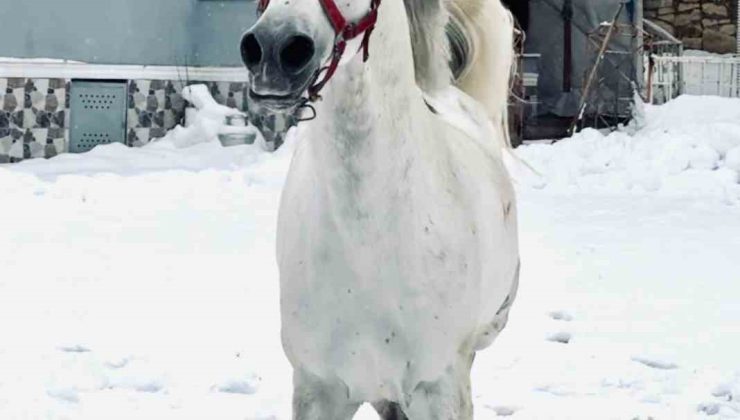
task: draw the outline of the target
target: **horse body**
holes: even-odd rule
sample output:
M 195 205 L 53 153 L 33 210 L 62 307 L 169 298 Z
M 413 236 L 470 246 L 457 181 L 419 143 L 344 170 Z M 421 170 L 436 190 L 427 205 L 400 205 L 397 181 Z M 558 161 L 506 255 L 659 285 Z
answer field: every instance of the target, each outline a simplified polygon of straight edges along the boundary
M 373 402 L 383 418 L 436 419 L 473 419 L 469 377 L 474 352 L 487 346 L 504 326 L 517 287 L 518 261 L 515 196 L 501 159 L 500 127 L 489 119 L 489 111 L 464 93 L 448 86 L 425 92 L 417 84 L 408 16 L 402 0 L 383 0 L 372 39 L 370 60 L 364 64 L 360 53 L 346 60 L 323 92 L 323 101 L 316 103 L 317 119 L 303 126 L 281 200 L 277 249 L 280 272 L 283 347 L 294 369 L 294 419 L 349 420 L 362 402 Z M 325 16 L 289 0 L 270 5 L 268 21 L 283 13 L 294 13 L 306 20 L 298 22 L 301 31 L 312 33 L 318 52 L 329 35 L 311 32 L 311 23 L 325 22 Z M 259 50 L 259 60 L 249 56 L 250 71 L 264 78 L 267 73 L 260 70 L 270 50 L 259 44 L 257 31 L 247 48 L 251 54 Z M 289 96 L 268 95 L 280 86 L 291 86 L 298 81 L 283 81 L 276 77 L 275 83 L 258 81 L 262 99 L 286 102 Z
M 317 107 L 317 120 L 303 128 L 282 198 L 278 234 L 278 260 L 281 276 L 281 301 L 284 349 L 297 372 L 297 382 L 330 382 L 339 387 L 351 403 L 386 400 L 398 402 L 408 411 L 416 393 L 427 393 L 422 384 L 448 383 L 447 387 L 459 387 L 460 378 L 467 378 L 472 354 L 491 341 L 506 321 L 495 316 L 512 290 L 518 262 L 514 195 L 491 129 L 478 120 L 474 137 L 427 109 L 422 92 L 415 87 L 408 32 L 404 33 L 404 14 L 397 0 L 385 1 L 374 36 L 372 59 L 364 65 L 358 55 L 347 64 L 327 88 L 324 100 Z M 467 399 L 456 391 L 447 393 L 462 401 Z

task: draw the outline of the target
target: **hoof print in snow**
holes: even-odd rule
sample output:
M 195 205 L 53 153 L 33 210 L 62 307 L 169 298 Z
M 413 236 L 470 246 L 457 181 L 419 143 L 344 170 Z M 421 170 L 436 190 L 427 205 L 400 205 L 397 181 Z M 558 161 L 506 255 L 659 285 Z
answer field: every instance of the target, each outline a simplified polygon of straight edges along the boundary
M 129 362 L 129 360 L 125 358 L 117 360 L 110 360 L 105 362 L 105 366 L 108 368 L 113 369 L 121 369 L 127 366 Z
M 76 390 L 72 388 L 55 388 L 53 389 L 48 389 L 47 394 L 48 396 L 64 402 L 71 403 L 79 403 L 79 398 L 78 394 Z
M 661 398 L 659 395 L 655 394 L 646 394 L 639 399 L 639 401 L 643 403 L 654 404 L 658 404 L 661 402 Z
M 549 315 L 551 319 L 555 320 L 556 321 L 560 321 L 569 322 L 573 320 L 573 316 L 568 313 L 564 311 L 551 311 Z
M 571 334 L 567 332 L 561 332 L 550 335 L 547 339 L 549 341 L 564 344 L 569 344 L 572 338 Z
M 538 386 L 533 389 L 536 391 L 546 393 L 559 397 L 563 397 L 572 396 L 574 393 L 566 389 L 563 386 L 555 384 L 548 384 L 544 385 Z
M 698 408 L 697 409 L 698 412 L 703 413 L 710 416 L 719 414 L 721 407 L 719 404 L 715 403 L 707 403 L 705 404 L 700 404 Z
M 233 394 L 251 395 L 257 392 L 257 387 L 252 383 L 248 381 L 230 381 L 213 387 L 213 389 L 219 392 Z
M 163 382 L 157 379 L 135 378 L 117 378 L 113 375 L 108 384 L 108 389 L 116 389 L 134 391 L 139 393 L 154 394 L 161 392 L 165 389 Z
M 632 360 L 654 369 L 669 370 L 678 368 L 678 365 L 673 363 L 660 360 L 652 358 L 645 357 L 641 357 L 632 357 Z
M 87 353 L 92 351 L 90 349 L 80 345 L 75 345 L 73 346 L 63 346 L 59 347 L 59 350 L 66 353 Z
M 715 388 L 712 392 L 712 396 L 727 401 L 732 401 L 733 399 L 733 394 L 729 386 L 725 385 L 720 385 Z
M 160 392 L 163 388 L 162 384 L 155 382 L 150 382 L 146 383 L 137 384 L 134 388 L 135 391 L 143 393 L 156 393 Z
M 489 409 L 493 410 L 498 417 L 508 417 L 514 415 L 518 409 L 519 408 L 507 406 L 499 406 L 491 407 L 493 406 L 488 406 Z

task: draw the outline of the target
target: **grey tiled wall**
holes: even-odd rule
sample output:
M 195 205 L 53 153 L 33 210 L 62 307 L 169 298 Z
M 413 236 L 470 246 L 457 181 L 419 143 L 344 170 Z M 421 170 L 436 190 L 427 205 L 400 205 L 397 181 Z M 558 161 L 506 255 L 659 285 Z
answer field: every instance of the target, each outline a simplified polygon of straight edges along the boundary
M 7 78 L 0 80 L 0 163 L 15 162 L 23 159 L 41 157 L 50 157 L 66 151 L 65 141 L 69 118 L 68 108 L 69 104 L 68 92 L 69 82 L 63 79 L 41 79 Z
M 49 158 L 68 151 L 67 140 L 69 136 L 69 100 L 70 80 L 53 79 L 0 78 L 0 163 L 14 162 L 31 158 Z M 156 138 L 162 137 L 170 129 L 183 122 L 186 107 L 190 106 L 181 96 L 183 85 L 182 81 L 141 80 L 130 80 L 128 86 L 127 143 L 131 146 L 140 146 Z M 246 111 L 246 84 L 241 82 L 205 82 L 191 81 L 190 84 L 201 83 L 207 85 L 218 103 Z
M 184 83 L 180 81 L 138 80 L 131 80 L 129 84 L 127 135 L 129 145 L 138 146 L 165 135 L 168 130 L 183 122 L 185 110 L 189 105 L 181 95 Z M 246 83 L 236 82 L 208 82 L 192 81 L 188 84 L 204 84 L 208 86 L 212 96 L 220 104 L 246 111 Z

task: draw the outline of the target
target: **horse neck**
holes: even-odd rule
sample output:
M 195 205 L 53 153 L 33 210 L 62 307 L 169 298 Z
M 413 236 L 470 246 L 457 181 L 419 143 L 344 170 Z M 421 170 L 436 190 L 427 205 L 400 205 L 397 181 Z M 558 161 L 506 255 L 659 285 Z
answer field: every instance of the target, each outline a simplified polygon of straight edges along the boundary
M 370 177 L 384 171 L 388 177 L 394 163 L 402 159 L 409 142 L 415 140 L 409 133 L 413 127 L 422 123 L 426 113 L 416 112 L 424 107 L 421 92 L 415 84 L 414 67 L 408 22 L 402 0 L 384 0 L 380 7 L 378 21 L 370 41 L 370 59 L 363 63 L 362 53 L 358 53 L 348 62 L 342 65 L 323 93 L 324 99 L 316 105 L 318 118 L 307 126 L 309 132 L 308 139 L 322 168 L 329 176 L 349 172 L 356 176 Z M 346 53 L 354 53 L 356 46 L 349 45 Z

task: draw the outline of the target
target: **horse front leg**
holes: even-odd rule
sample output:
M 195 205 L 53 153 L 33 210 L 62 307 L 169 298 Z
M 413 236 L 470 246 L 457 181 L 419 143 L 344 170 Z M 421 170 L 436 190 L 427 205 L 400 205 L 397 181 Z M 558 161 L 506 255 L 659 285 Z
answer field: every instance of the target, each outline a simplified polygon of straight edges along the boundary
M 462 356 L 455 365 L 448 367 L 444 375 L 434 382 L 423 382 L 418 384 L 411 395 L 407 406 L 404 410 L 408 420 L 473 420 L 473 410 L 470 372 L 474 356 Z
M 378 414 L 382 420 L 408 420 L 399 403 L 387 401 L 381 401 L 372 404 Z
M 361 404 L 349 400 L 347 387 L 337 381 L 326 381 L 300 369 L 295 369 L 294 374 L 293 420 L 351 420 Z

